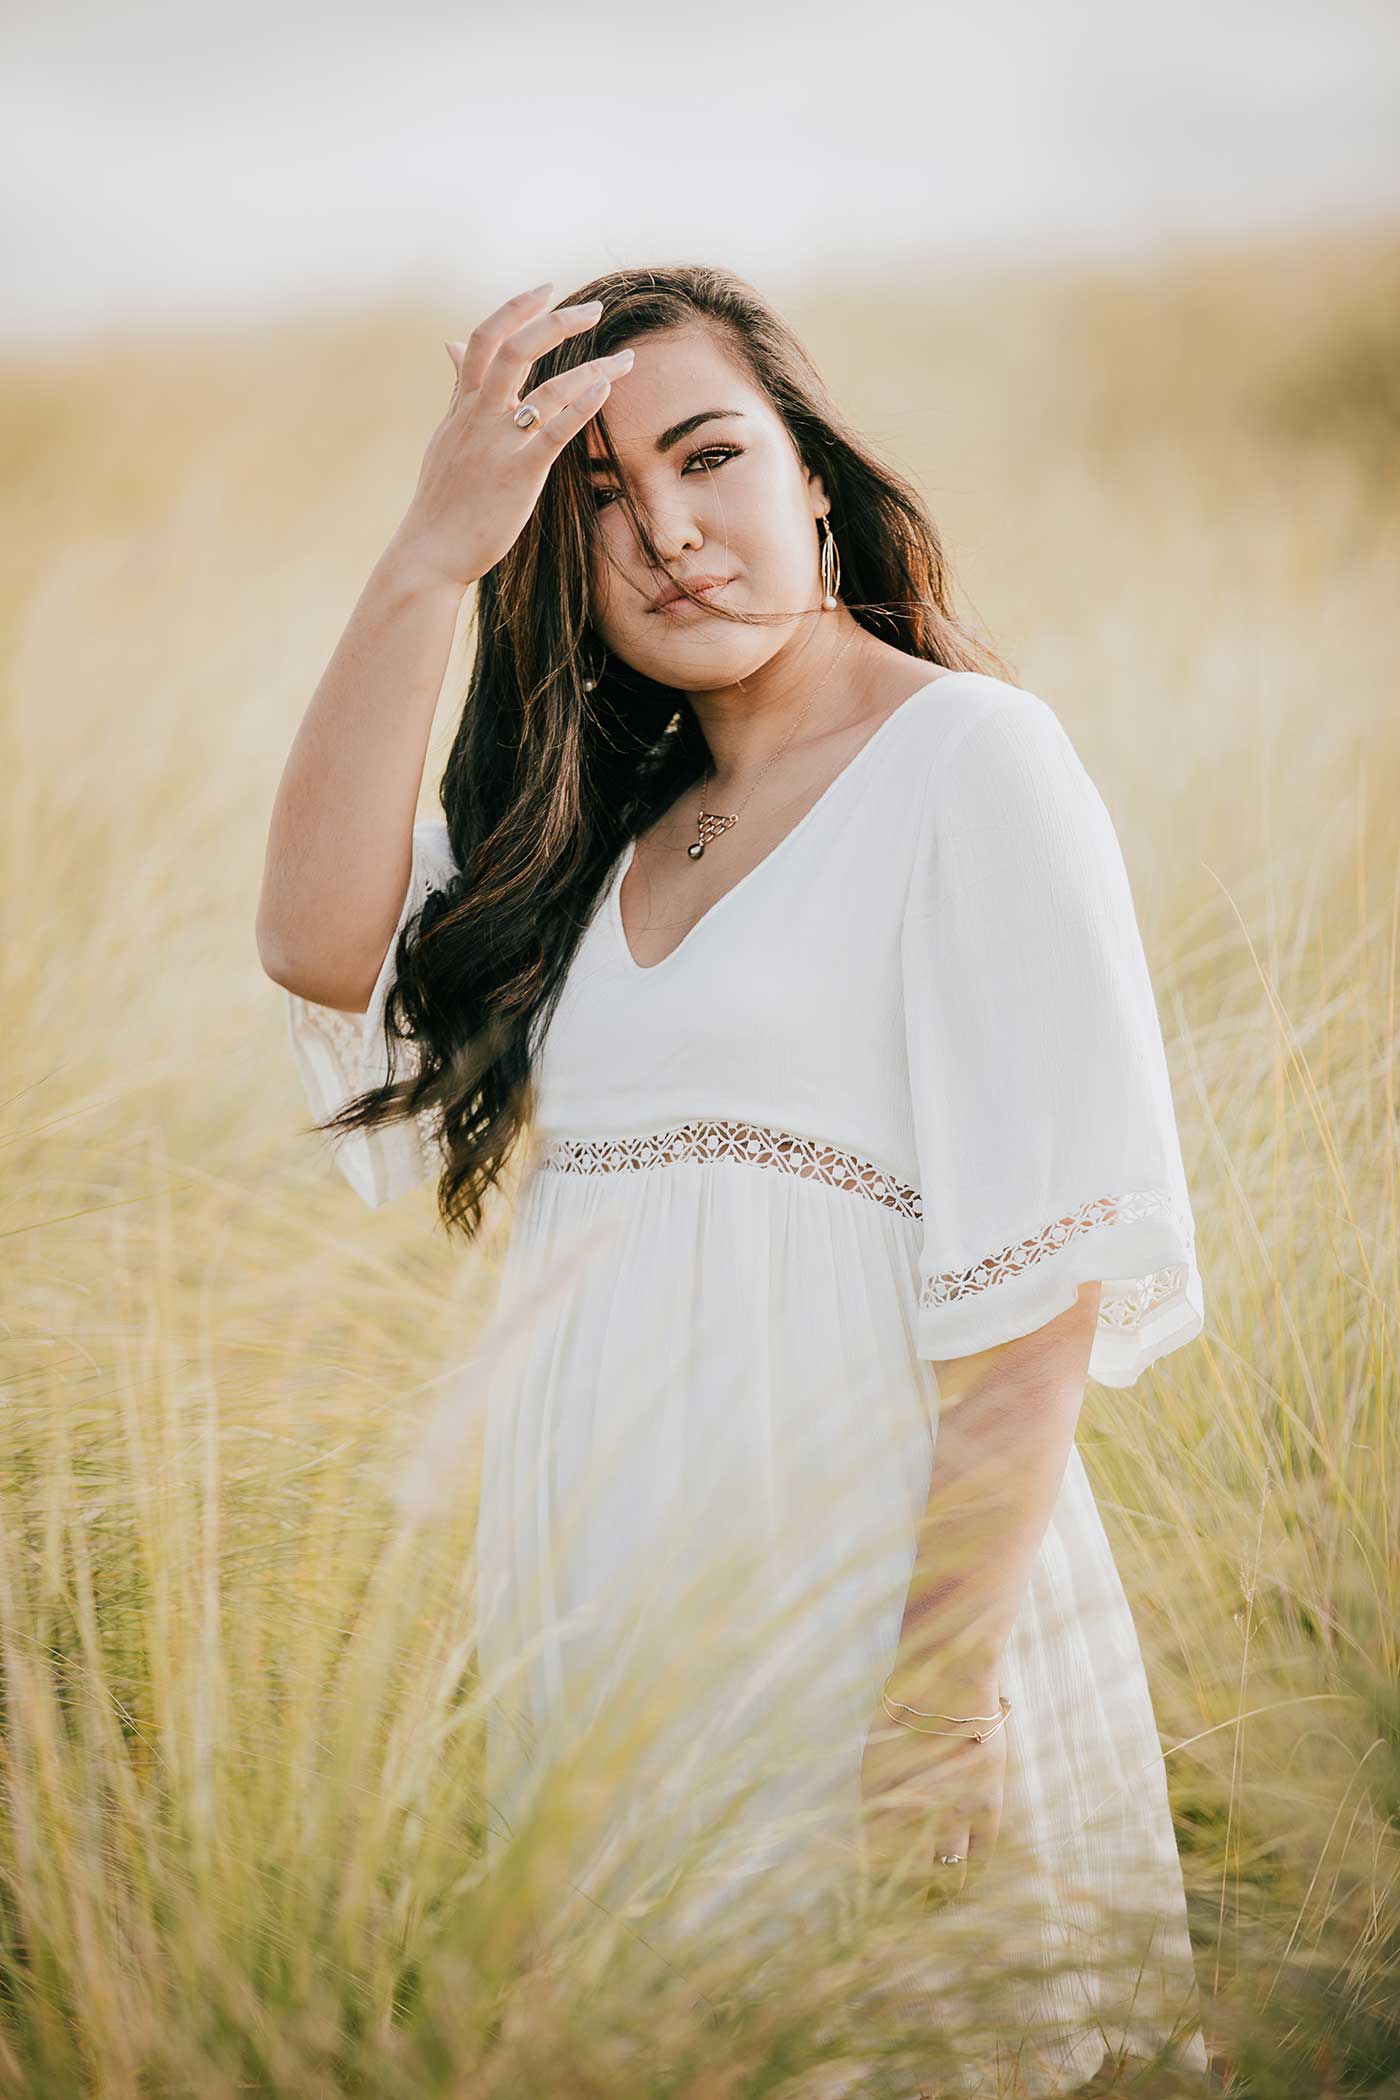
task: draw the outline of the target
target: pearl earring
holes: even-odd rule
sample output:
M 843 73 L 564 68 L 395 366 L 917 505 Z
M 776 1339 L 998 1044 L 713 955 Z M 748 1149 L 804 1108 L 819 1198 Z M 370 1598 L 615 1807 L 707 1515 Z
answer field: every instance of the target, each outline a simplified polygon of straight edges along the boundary
M 840 557 L 827 515 L 823 514 L 818 521 L 822 529 L 823 537 L 820 553 L 822 586 L 823 590 L 822 607 L 826 610 L 836 609 L 838 604 L 838 592 L 841 573 Z

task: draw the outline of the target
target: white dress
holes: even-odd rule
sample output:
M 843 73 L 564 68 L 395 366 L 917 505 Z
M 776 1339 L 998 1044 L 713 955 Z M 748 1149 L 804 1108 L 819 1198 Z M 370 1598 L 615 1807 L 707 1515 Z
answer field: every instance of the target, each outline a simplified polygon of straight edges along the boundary
M 1069 1307 L 1083 1281 L 1103 1283 L 1089 1377 L 1122 1388 L 1203 1329 L 1203 1296 L 1163 1040 L 1124 863 L 1110 815 L 1055 712 L 1039 696 L 977 672 L 933 678 L 884 720 L 796 826 L 654 967 L 632 959 L 617 903 L 630 846 L 610 872 L 537 1057 L 537 1109 L 493 1325 L 511 1343 L 482 1355 L 486 1423 L 477 1540 L 481 1678 L 493 1691 L 486 1792 L 504 1832 L 553 1757 L 591 1728 L 656 1726 L 625 1798 L 606 1802 L 573 1885 L 619 1910 L 661 1890 L 679 1849 L 705 1832 L 685 1918 L 732 1917 L 742 1887 L 777 1919 L 856 1869 L 860 1754 L 895 1647 L 938 1435 L 935 1362 L 1031 1333 Z M 1025 2090 L 1053 2092 L 1095 2071 L 1108 2040 L 1140 2049 L 1191 2027 L 1192 1976 L 1182 1881 L 1151 1698 L 1130 1612 L 1077 1446 L 1002 1661 L 1010 1701 L 1003 1835 L 1035 1910 L 1013 2007 L 1037 2039 L 1020 2068 Z M 394 943 L 363 1021 L 287 996 L 296 1063 L 318 1119 L 385 1073 L 379 1029 Z M 1095 1965 L 1065 1960 L 1104 1903 L 1144 1904 L 1158 1919 L 1154 1957 L 1133 2018 L 1116 2026 Z M 335 1161 L 365 1202 L 378 1206 L 437 1173 L 437 1141 L 428 1117 L 337 1143 Z M 454 871 L 445 825 L 420 821 L 401 925 Z M 1198 2034 L 1180 2060 L 1204 2063 Z

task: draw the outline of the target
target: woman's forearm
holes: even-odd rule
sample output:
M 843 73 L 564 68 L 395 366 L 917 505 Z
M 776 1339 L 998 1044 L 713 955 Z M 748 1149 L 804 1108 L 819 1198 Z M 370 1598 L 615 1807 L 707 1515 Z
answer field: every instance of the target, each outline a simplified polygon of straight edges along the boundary
M 940 1393 L 939 1427 L 929 1496 L 921 1525 L 890 1690 L 914 1704 L 943 1713 L 962 1690 L 991 1680 L 1019 1609 L 1060 1489 L 1082 1402 L 1102 1286 L 1082 1285 L 1075 1304 L 1035 1333 L 982 1353 L 937 1364 Z
M 273 804 L 256 935 L 263 966 L 278 982 L 324 1004 L 362 1009 L 402 907 L 410 872 L 412 826 L 433 718 L 450 655 L 463 592 L 422 565 L 411 542 L 395 537 L 371 573 L 296 733 Z

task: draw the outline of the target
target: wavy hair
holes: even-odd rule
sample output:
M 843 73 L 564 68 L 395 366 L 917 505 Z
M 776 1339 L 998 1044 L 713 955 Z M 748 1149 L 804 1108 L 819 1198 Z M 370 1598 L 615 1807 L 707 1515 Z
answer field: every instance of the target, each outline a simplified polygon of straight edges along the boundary
M 589 629 L 590 573 L 602 540 L 584 445 L 571 439 L 551 466 L 533 513 L 512 548 L 476 585 L 476 648 L 461 715 L 440 787 L 456 873 L 400 929 L 383 1019 L 387 1080 L 354 1097 L 317 1128 L 347 1134 L 438 1110 L 443 1161 L 437 1200 L 444 1225 L 471 1240 L 481 1228 L 485 1201 L 533 1116 L 533 1068 L 579 941 L 620 852 L 703 773 L 709 752 L 687 694 L 647 678 L 600 645 Z M 534 362 L 529 386 L 658 331 L 703 326 L 766 396 L 786 426 L 805 469 L 822 475 L 840 545 L 842 603 L 872 633 L 936 666 L 1006 675 L 1006 666 L 965 630 L 951 609 L 949 579 L 939 534 L 914 486 L 876 456 L 844 420 L 794 331 L 745 279 L 718 267 L 678 265 L 608 271 L 556 303 L 602 299 L 603 311 L 593 329 L 571 335 Z M 660 576 L 667 572 L 599 412 L 591 419 L 646 558 Z M 748 612 L 715 601 L 711 614 L 759 625 L 792 615 Z M 407 1045 L 411 1070 L 397 1075 L 398 1047 Z

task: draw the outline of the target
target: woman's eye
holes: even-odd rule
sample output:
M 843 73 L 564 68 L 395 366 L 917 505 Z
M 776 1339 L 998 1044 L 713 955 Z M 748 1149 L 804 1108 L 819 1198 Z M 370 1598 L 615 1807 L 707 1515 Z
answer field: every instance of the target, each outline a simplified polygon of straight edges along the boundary
M 686 461 L 686 469 L 699 462 L 705 462 L 707 472 L 729 459 L 740 455 L 744 448 L 730 445 L 719 445 L 705 448 L 689 456 Z M 602 509 L 619 493 L 616 489 L 599 488 L 594 490 L 595 508 Z
M 738 455 L 742 448 L 735 446 L 713 446 L 691 455 L 687 462 L 687 466 L 700 460 L 713 461 L 721 464 L 727 459 Z

